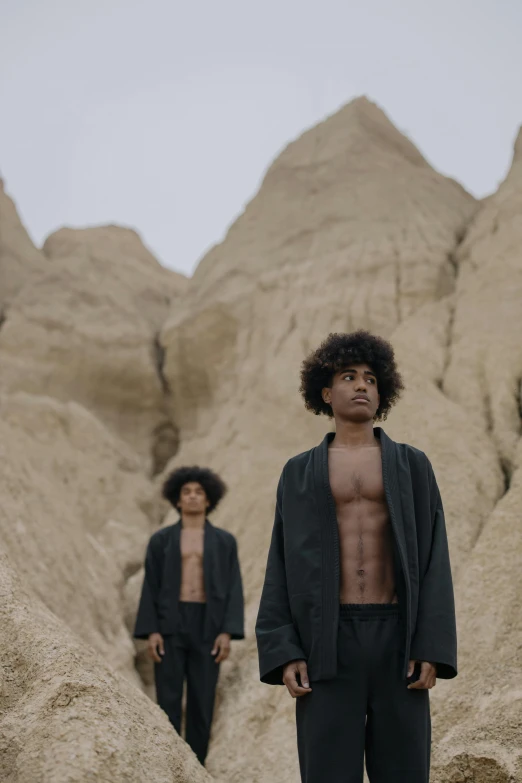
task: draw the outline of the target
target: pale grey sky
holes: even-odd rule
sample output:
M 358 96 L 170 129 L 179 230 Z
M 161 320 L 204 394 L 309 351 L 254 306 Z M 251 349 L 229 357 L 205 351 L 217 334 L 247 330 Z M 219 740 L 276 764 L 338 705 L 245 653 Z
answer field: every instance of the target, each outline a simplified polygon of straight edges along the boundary
M 40 245 L 47 234 L 63 225 L 78 226 L 114 222 L 137 227 L 144 240 L 164 264 L 189 274 L 208 247 L 217 242 L 256 190 L 269 163 L 286 143 L 357 95 L 366 94 L 384 108 L 397 126 L 408 134 L 436 168 L 459 179 L 474 195 L 482 196 L 495 189 L 509 166 L 514 138 L 522 119 L 522 1 L 510 0 L 228 0 L 0 0 L 0 171 L 34 241 Z

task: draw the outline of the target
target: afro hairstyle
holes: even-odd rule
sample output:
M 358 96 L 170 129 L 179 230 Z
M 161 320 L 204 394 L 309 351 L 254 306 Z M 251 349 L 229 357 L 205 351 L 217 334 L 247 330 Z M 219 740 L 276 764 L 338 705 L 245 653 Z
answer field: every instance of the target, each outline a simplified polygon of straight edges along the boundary
M 300 391 L 305 401 L 305 407 L 316 415 L 323 414 L 332 417 L 333 413 L 330 405 L 324 402 L 321 389 L 331 386 L 334 375 L 351 365 L 367 364 L 376 375 L 380 402 L 374 418 L 378 421 L 386 419 L 389 412 L 398 399 L 404 387 L 402 379 L 396 367 L 393 348 L 389 342 L 364 330 L 360 330 L 352 333 L 332 333 L 302 362 Z
M 202 468 L 198 466 L 193 466 L 189 467 L 181 467 L 172 472 L 167 478 L 163 485 L 162 491 L 162 495 L 177 510 L 182 488 L 185 484 L 193 482 L 198 482 L 203 488 L 209 502 L 208 513 L 212 512 L 217 506 L 226 493 L 227 487 L 221 478 L 215 473 L 207 468 Z

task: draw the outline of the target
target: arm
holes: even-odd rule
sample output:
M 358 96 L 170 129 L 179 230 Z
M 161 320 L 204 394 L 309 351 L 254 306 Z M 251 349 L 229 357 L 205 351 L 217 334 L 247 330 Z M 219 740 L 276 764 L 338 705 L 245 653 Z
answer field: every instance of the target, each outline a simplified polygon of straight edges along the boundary
M 428 564 L 420 583 L 418 612 L 416 628 L 411 647 L 411 660 L 433 663 L 436 667 L 437 677 L 449 680 L 457 675 L 457 647 L 454 597 L 447 536 L 442 502 L 433 471 L 430 464 L 429 470 L 432 516 L 432 533 L 431 546 Z
M 283 669 L 289 662 L 298 660 L 303 661 L 307 658 L 302 649 L 298 633 L 293 623 L 290 606 L 287 587 L 284 550 L 282 506 L 282 499 L 284 476 L 284 470 L 278 485 L 275 517 L 262 595 L 256 625 L 256 633 L 258 649 L 261 681 L 270 684 L 283 684 Z
M 230 651 L 230 639 L 238 640 L 244 638 L 244 605 L 242 583 L 238 557 L 236 541 L 233 537 L 229 563 L 230 575 L 226 610 L 222 630 L 215 640 L 211 655 L 215 655 L 215 662 L 220 663 L 228 658 Z
M 244 603 L 242 581 L 239 563 L 237 547 L 237 543 L 234 538 L 231 551 L 229 564 L 230 570 L 229 588 L 227 598 L 227 605 L 222 629 L 222 633 L 228 633 L 233 640 L 239 640 L 244 638 Z
M 153 536 L 148 544 L 145 562 L 145 573 L 135 627 L 134 634 L 135 638 L 147 639 L 151 634 L 159 633 L 159 622 L 157 614 L 157 606 L 161 584 L 162 557 Z

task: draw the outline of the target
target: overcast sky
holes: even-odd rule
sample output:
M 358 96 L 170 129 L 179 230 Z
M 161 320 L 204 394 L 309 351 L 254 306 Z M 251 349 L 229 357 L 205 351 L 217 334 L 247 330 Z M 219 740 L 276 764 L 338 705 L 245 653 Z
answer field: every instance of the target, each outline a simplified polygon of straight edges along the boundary
M 514 138 L 522 119 L 522 0 L 200 0 L 0 0 L 0 171 L 30 233 L 37 245 L 55 228 L 114 222 L 137 228 L 147 244 L 164 264 L 189 274 L 208 247 L 218 241 L 255 192 L 270 161 L 291 139 L 361 93 L 378 102 L 400 129 L 408 134 L 436 168 L 459 179 L 474 195 L 482 196 L 494 190 L 509 166 Z

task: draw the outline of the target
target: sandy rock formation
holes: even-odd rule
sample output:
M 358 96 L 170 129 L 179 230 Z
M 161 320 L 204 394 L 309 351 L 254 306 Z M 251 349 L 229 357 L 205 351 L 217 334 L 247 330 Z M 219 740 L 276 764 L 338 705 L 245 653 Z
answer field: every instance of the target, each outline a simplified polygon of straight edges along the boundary
M 485 201 L 470 227 L 458 252 L 458 277 L 447 369 L 442 388 L 467 411 L 469 417 L 486 433 L 496 449 L 505 481 L 492 512 L 484 519 L 475 545 L 465 564 L 457 593 L 460 622 L 461 674 L 452 688 L 444 688 L 437 703 L 436 724 L 444 738 L 437 756 L 436 781 L 452 783 L 467 779 L 483 783 L 509 783 L 522 780 L 522 624 L 520 610 L 522 575 L 520 564 L 522 549 L 522 454 L 521 417 L 522 351 L 520 337 L 522 327 L 522 133 L 516 143 L 512 168 L 498 192 Z
M 164 385 L 159 366 L 161 355 L 155 336 L 170 304 L 182 290 L 185 279 L 159 267 L 133 232 L 111 227 L 80 232 L 65 230 L 49 238 L 44 254 L 33 247 L 9 198 L 0 192 L 0 266 L 2 314 L 0 334 L 0 450 L 2 465 L 0 480 L 0 581 L 2 593 L 0 753 L 0 781 L 16 783 L 98 780 L 142 781 L 148 778 L 172 783 L 209 780 L 190 751 L 179 739 L 160 710 L 145 697 L 135 665 L 135 649 L 125 619 L 126 588 L 141 567 L 146 541 L 165 513 L 147 476 L 152 459 L 145 451 L 155 444 L 154 427 L 163 426 L 163 465 L 176 449 L 165 449 L 165 424 L 176 430 L 164 414 Z
M 0 335 L 0 356 L 2 363 L 0 389 L 5 392 L 21 391 L 52 396 L 64 402 L 75 400 L 90 409 L 112 429 L 145 456 L 152 472 L 160 470 L 177 449 L 177 429 L 165 412 L 165 381 L 162 374 L 162 351 L 157 340 L 157 333 L 169 307 L 183 293 L 186 278 L 162 268 L 145 248 L 134 231 L 110 226 L 83 230 L 64 229 L 49 237 L 45 245 L 43 270 L 23 287 L 4 310 L 4 320 Z
M 190 750 L 172 729 L 165 715 L 142 692 L 120 676 L 49 611 L 32 593 L 28 594 L 13 572 L 5 554 L 0 554 L 0 619 L 2 631 L 0 734 L 0 778 L 3 783 L 81 783 L 103 781 L 137 783 L 150 780 L 156 783 L 204 783 L 211 780 Z
M 83 639 L 97 649 L 114 668 L 123 671 L 138 684 L 133 665 L 134 648 L 124 621 L 123 603 L 125 580 L 140 568 L 145 544 L 155 524 L 149 511 L 151 488 L 143 473 L 140 459 L 112 434 L 90 412 L 73 402 L 64 404 L 52 399 L 20 394 L 0 398 L 0 448 L 2 467 L 0 478 L 0 525 L 2 548 L 26 584 L 41 601 Z
M 3 181 L 0 178 L 0 325 L 3 320 L 6 305 L 32 276 L 39 273 L 45 268 L 46 262 L 45 258 L 41 252 L 35 248 L 19 218 L 14 204 L 5 192 Z
M 164 510 L 146 474 L 191 461 L 207 464 L 222 473 L 231 490 L 214 520 L 238 535 L 247 600 L 247 641 L 236 645 L 224 666 L 208 768 L 215 779 L 235 783 L 296 783 L 294 704 L 282 689 L 259 684 L 253 629 L 271 529 L 276 481 L 286 458 L 320 441 L 330 422 L 304 412 L 297 390 L 301 358 L 331 331 L 367 327 L 392 339 L 407 383 L 405 397 L 384 426 L 391 436 L 425 449 L 435 466 L 446 508 L 458 599 L 461 675 L 433 691 L 434 783 L 517 783 L 522 780 L 522 730 L 520 576 L 522 484 L 520 422 L 522 259 L 522 141 L 518 141 L 512 170 L 497 194 L 478 205 L 458 184 L 436 173 L 375 105 L 362 98 L 291 143 L 270 168 L 259 192 L 219 246 L 210 251 L 188 283 L 160 269 L 133 232 L 114 228 L 56 232 L 40 252 L 33 248 L 6 196 L 0 193 L 0 280 L 11 281 L 2 294 L 4 322 L 0 330 L 0 447 L 2 454 L 0 528 L 10 564 L 0 558 L 0 582 L 4 596 L 1 644 L 4 664 L 3 758 L 0 778 L 15 783 L 97 779 L 179 781 L 208 780 L 157 709 L 138 691 L 130 633 L 142 576 L 140 565 L 147 536 L 163 520 Z M 138 669 L 150 694 L 150 669 L 139 656 Z M 24 585 L 11 575 L 13 565 Z
M 232 489 L 218 518 L 238 535 L 248 597 L 247 615 L 250 638 L 225 670 L 209 770 L 232 781 L 294 781 L 296 777 L 294 706 L 283 691 L 257 684 L 253 627 L 271 526 L 276 479 L 286 458 L 319 441 L 329 424 L 304 412 L 297 393 L 299 362 L 329 331 L 366 327 L 392 338 L 407 382 L 407 393 L 385 427 L 392 437 L 411 442 L 429 453 L 443 491 L 459 597 L 478 589 L 472 575 L 487 529 L 494 529 L 505 489 L 505 461 L 498 458 L 502 434 L 506 456 L 512 459 L 519 426 L 515 378 L 521 375 L 515 348 L 517 329 L 508 340 L 509 354 L 497 437 L 466 401 L 466 384 L 459 384 L 462 356 L 455 354 L 459 332 L 476 346 L 499 315 L 500 288 L 485 318 L 460 268 L 475 231 L 482 237 L 481 216 L 498 212 L 493 198 L 477 213 L 478 205 L 453 182 L 437 174 L 376 107 L 364 100 L 355 102 L 290 145 L 270 168 L 260 191 L 221 244 L 202 261 L 190 283 L 183 309 L 178 308 L 161 333 L 166 352 L 165 369 L 181 428 L 181 449 L 172 464 L 202 460 L 221 470 Z M 474 718 L 468 714 L 469 728 L 456 735 L 447 703 L 452 685 L 434 692 L 435 735 L 439 748 L 435 760 L 440 780 L 456 780 L 470 768 L 479 776 L 498 766 L 501 781 L 516 767 L 515 753 L 509 751 L 516 728 L 497 733 L 489 746 L 471 746 Z M 465 597 L 460 599 L 461 667 L 471 670 L 474 629 Z M 488 260 L 482 291 L 494 276 L 505 281 L 507 271 L 493 272 L 506 256 L 502 248 Z M 484 726 L 491 727 L 501 713 L 502 695 L 489 710 L 483 702 Z M 520 264 L 522 240 L 514 236 L 506 221 L 505 242 L 514 241 L 512 265 Z M 507 215 L 517 211 L 513 187 L 508 184 L 510 196 L 499 195 Z M 237 753 L 254 735 L 264 754 Z M 482 317 L 482 332 L 473 335 L 474 324 Z M 485 677 L 482 673 L 473 692 L 478 696 Z M 485 595 L 481 607 L 491 606 L 491 595 Z M 499 327 L 494 333 L 497 346 L 502 344 Z M 514 311 L 521 293 L 511 294 Z M 510 636 L 501 622 L 499 634 Z M 470 262 L 470 277 L 477 265 Z

